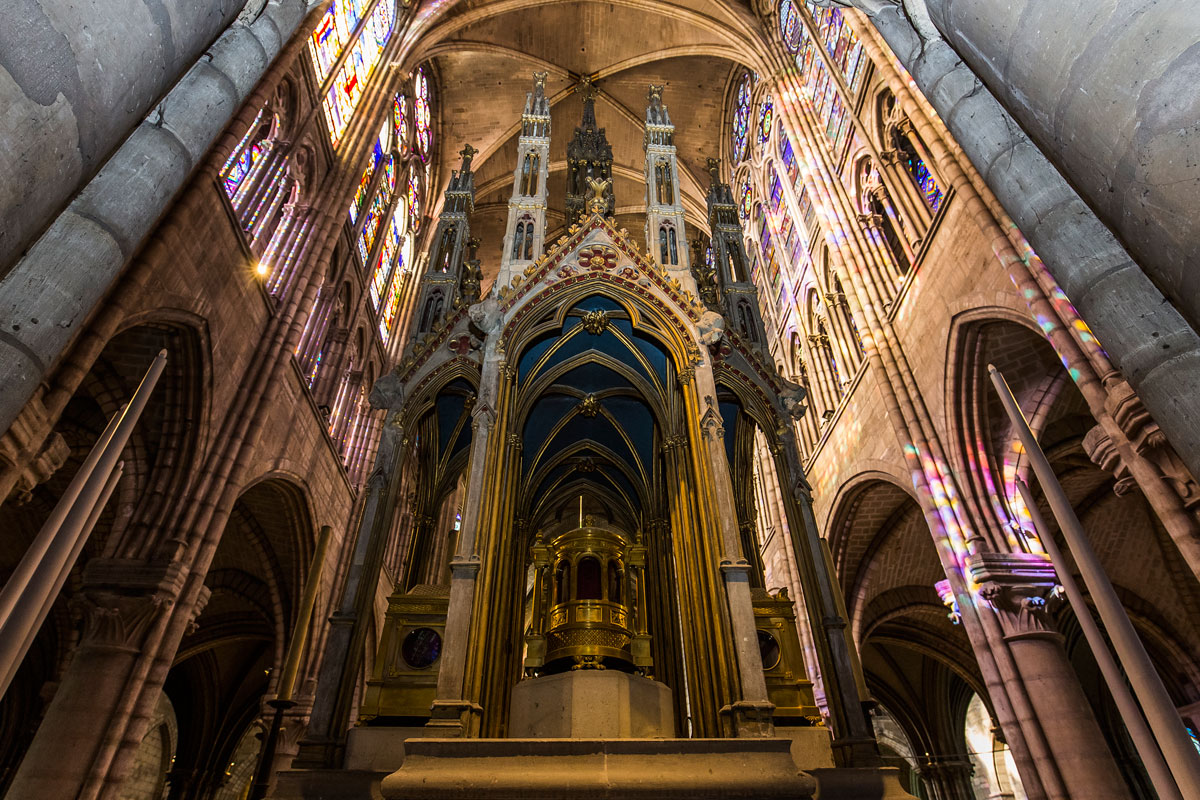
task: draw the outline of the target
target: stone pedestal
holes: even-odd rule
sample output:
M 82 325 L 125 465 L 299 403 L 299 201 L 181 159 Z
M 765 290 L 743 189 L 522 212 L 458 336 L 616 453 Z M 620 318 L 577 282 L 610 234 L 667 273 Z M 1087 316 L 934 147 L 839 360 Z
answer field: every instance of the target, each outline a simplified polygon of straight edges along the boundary
M 646 678 L 612 670 L 579 670 L 522 681 L 513 689 L 509 735 L 515 738 L 545 739 L 574 738 L 578 739 L 669 738 L 675 735 L 671 689 L 663 684 Z
M 775 737 L 790 740 L 792 757 L 798 768 L 804 771 L 834 767 L 830 728 L 822 726 L 803 727 L 799 726 L 775 726 Z
M 383 780 L 382 795 L 389 800 L 485 800 L 545 798 L 648 800 L 732 800 L 736 798 L 803 800 L 812 797 L 817 782 L 794 766 L 787 739 L 548 739 L 423 739 L 406 741 L 407 754 L 403 767 Z

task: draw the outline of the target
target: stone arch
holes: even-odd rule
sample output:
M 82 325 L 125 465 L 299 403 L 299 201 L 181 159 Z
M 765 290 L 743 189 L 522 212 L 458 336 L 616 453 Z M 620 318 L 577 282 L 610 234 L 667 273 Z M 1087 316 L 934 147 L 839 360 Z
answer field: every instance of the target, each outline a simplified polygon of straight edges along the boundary
M 1195 654 L 1200 651 L 1200 630 L 1194 622 L 1200 610 L 1200 586 L 1145 497 L 1132 486 L 1118 484 L 1114 475 L 1094 463 L 1088 453 L 1088 436 L 1099 427 L 1058 356 L 1035 325 L 1012 310 L 987 308 L 958 315 L 952 325 L 947 370 L 947 404 L 953 462 L 958 463 L 964 504 L 995 550 L 1041 551 L 1025 508 L 1015 491 L 1016 478 L 1027 481 L 1049 529 L 1042 536 L 1054 536 L 1070 559 L 1052 515 L 985 371 L 991 362 L 1004 374 L 1104 568 L 1130 612 L 1131 619 L 1153 654 L 1153 660 L 1180 703 L 1190 702 L 1194 684 Z M 1129 750 L 1116 726 L 1105 723 L 1114 717 L 1104 692 L 1087 693 L 1113 751 Z M 1084 682 L 1100 683 L 1090 658 L 1075 639 L 1068 639 L 1068 651 Z M 1069 613 L 1057 619 L 1066 634 L 1073 629 Z M 1133 772 L 1127 772 L 1127 779 L 1137 781 Z
M 212 777 L 224 775 L 243 733 L 261 713 L 261 701 L 278 677 L 316 539 L 307 489 L 285 474 L 267 473 L 248 484 L 236 500 L 204 579 L 210 595 L 193 631 L 184 637 L 163 686 L 179 717 L 180 738 L 172 789 L 177 797 L 204 797 L 217 788 Z

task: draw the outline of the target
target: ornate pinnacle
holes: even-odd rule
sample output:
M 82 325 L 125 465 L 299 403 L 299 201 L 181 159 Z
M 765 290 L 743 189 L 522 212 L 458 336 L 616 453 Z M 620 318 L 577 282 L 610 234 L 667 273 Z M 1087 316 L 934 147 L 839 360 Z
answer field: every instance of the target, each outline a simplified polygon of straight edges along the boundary
M 720 159 L 710 157 L 706 159 L 706 167 L 711 177 L 713 185 L 720 184 L 720 175 L 719 171 L 720 165 Z
M 650 106 L 661 106 L 664 87 L 663 85 L 650 85 L 648 88 L 648 93 L 647 98 Z
M 479 152 L 478 150 L 468 143 L 467 143 L 459 154 L 463 157 L 463 162 L 461 170 L 462 173 L 466 173 L 470 170 L 472 157 Z
M 548 75 L 548 71 L 533 72 L 534 86 L 534 91 L 535 97 L 539 97 L 544 96 L 546 82 Z

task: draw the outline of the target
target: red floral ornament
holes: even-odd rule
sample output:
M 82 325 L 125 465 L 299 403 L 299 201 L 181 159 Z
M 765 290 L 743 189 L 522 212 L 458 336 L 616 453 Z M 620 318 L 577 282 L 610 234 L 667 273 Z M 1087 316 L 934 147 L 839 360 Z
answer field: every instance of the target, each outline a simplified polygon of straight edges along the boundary
M 615 268 L 617 260 L 617 253 L 610 248 L 599 246 L 593 246 L 581 250 L 579 254 L 579 263 L 581 267 L 593 271 L 607 271 Z

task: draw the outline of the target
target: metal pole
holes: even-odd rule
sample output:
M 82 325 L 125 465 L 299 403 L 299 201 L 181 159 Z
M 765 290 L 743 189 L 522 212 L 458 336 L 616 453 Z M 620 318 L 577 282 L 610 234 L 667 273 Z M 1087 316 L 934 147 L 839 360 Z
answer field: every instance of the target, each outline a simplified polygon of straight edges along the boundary
M 57 528 L 45 531 L 51 538 L 43 556 L 34 564 L 24 589 L 17 594 L 12 611 L 0 626 L 0 675 L 14 671 L 20 660 L 22 648 L 31 631 L 36 634 L 36 623 L 47 597 L 53 600 L 53 587 L 62 571 L 72 566 L 71 554 L 76 552 L 76 544 L 114 467 L 142 413 L 166 363 L 166 350 L 162 350 L 155 359 L 120 418 L 75 501 Z
M 332 530 L 330 526 L 326 525 L 321 527 L 307 577 L 305 587 L 288 651 L 276 693 L 277 699 L 291 700 L 301 659 L 307 643 L 308 632 L 313 614 L 323 566 Z
M 1182 796 L 1129 688 L 1073 577 L 1067 568 L 1064 558 L 1033 500 L 1030 489 L 1024 482 L 1018 479 L 1016 485 L 1031 517 L 1036 534 L 1053 563 L 1062 586 L 1138 753 L 1160 800 L 1182 800 Z
M 51 591 L 45 595 L 43 603 L 36 619 L 24 638 L 21 648 L 16 658 L 9 664 L 0 678 L 0 695 L 4 694 L 9 686 L 50 612 L 78 557 L 119 481 L 123 474 L 124 461 L 118 463 L 110 475 L 80 534 L 76 539 L 70 558 L 57 577 Z
M 1099 561 L 1082 526 L 1002 375 L 994 366 L 989 364 L 988 369 L 997 392 L 1037 476 L 1067 544 L 1105 627 L 1179 789 L 1187 798 L 1200 798 L 1200 757 L 1187 734 L 1180 717 Z
M 127 405 L 122 407 L 109 421 L 98 439 L 28 548 L 14 571 L 0 591 L 0 628 L 7 622 L 18 599 L 24 592 L 59 530 L 64 520 L 75 504 L 101 457 L 109 446 L 113 434 L 127 409 Z
M 292 697 L 301 659 L 305 649 L 328 544 L 332 533 L 332 528 L 326 525 L 321 527 L 307 576 L 303 595 L 274 699 L 267 703 L 275 709 L 270 727 L 264 739 L 259 761 L 247 800 L 263 800 L 269 791 L 277 744 L 285 710 L 296 705 Z

